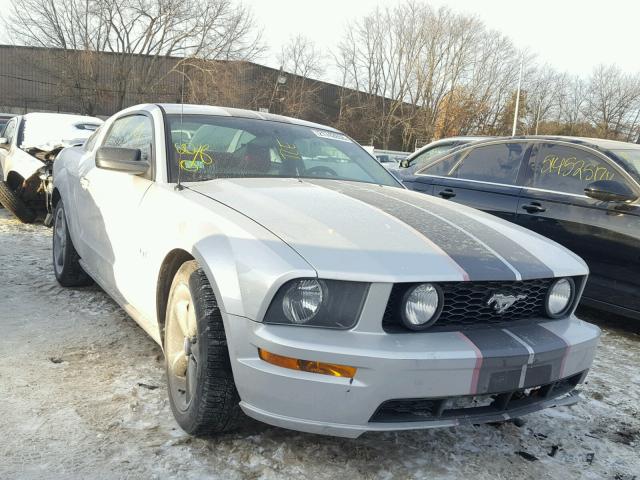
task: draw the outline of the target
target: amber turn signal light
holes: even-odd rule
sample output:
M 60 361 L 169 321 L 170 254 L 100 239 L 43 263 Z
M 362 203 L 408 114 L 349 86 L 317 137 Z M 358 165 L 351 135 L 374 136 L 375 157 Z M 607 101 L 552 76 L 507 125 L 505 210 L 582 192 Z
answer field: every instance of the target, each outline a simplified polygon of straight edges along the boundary
M 338 377 L 353 378 L 357 370 L 356 367 L 347 366 L 321 362 L 304 360 L 297 359 L 274 354 L 259 348 L 259 357 L 265 362 L 285 368 L 296 370 L 333 376 Z

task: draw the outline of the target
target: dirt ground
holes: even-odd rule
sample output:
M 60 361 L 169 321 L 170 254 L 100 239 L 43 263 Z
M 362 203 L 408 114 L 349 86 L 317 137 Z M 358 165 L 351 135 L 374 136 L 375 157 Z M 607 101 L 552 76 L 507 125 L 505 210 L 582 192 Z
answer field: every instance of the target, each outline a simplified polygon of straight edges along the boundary
M 306 434 L 256 424 L 239 433 L 208 440 L 194 439 L 183 433 L 174 422 L 168 405 L 160 348 L 99 288 L 63 289 L 55 281 L 50 263 L 51 231 L 43 226 L 20 224 L 0 208 L 0 479 L 118 479 L 122 478 L 231 479 L 272 479 L 279 478 L 340 479 L 475 478 L 507 479 L 578 478 L 628 480 L 640 478 L 640 330 L 601 320 L 603 336 L 596 362 L 583 389 L 585 400 L 576 406 L 553 409 L 529 415 L 523 427 L 509 423 L 403 433 L 367 434 L 354 441 Z M 585 316 L 595 319 L 602 315 L 588 311 Z

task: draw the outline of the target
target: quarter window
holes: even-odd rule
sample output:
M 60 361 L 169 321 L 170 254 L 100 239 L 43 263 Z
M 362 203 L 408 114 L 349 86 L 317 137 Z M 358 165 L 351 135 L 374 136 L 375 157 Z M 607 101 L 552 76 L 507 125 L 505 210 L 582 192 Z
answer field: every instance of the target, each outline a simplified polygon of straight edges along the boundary
M 618 180 L 618 174 L 612 166 L 598 156 L 577 148 L 549 143 L 542 143 L 534 146 L 527 167 L 529 171 L 527 185 L 537 188 L 565 193 L 584 195 L 584 190 L 587 185 L 598 180 Z
M 453 143 L 449 144 L 445 144 L 434 147 L 422 153 L 417 156 L 410 162 L 410 166 L 416 166 L 419 168 L 429 164 L 438 156 L 450 150 L 454 147 Z
M 450 172 L 453 168 L 459 161 L 464 155 L 467 151 L 463 151 L 456 154 L 452 154 L 445 157 L 440 160 L 437 160 L 432 164 L 428 166 L 419 172 L 417 173 L 439 176 L 448 176 Z
M 492 145 L 482 146 L 472 149 L 470 153 L 465 157 L 455 171 L 451 176 L 457 178 L 489 182 L 507 184 L 515 184 L 523 155 L 527 145 L 523 143 L 502 143 Z
M 131 115 L 115 120 L 104 141 L 103 146 L 119 147 L 136 149 L 140 149 L 141 153 L 141 160 L 150 160 L 153 137 L 151 120 L 147 117 L 143 115 Z

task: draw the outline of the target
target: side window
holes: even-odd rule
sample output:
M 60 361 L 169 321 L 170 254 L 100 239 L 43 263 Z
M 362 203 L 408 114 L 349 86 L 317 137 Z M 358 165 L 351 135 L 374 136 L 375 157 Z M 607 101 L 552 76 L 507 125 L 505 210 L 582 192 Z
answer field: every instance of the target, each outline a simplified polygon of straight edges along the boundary
M 426 174 L 438 176 L 448 176 L 451 171 L 459 161 L 465 154 L 467 150 L 446 156 L 440 160 L 437 160 L 432 164 L 428 166 L 419 172 L 418 173 L 422 174 Z
M 449 144 L 445 144 L 437 146 L 426 151 L 420 154 L 413 159 L 410 164 L 412 166 L 416 166 L 419 168 L 429 164 L 433 161 L 435 157 L 446 152 L 450 150 L 454 147 L 453 143 Z
M 584 189 L 589 183 L 599 180 L 612 180 L 617 179 L 618 175 L 615 169 L 604 160 L 597 156 L 579 148 L 551 143 L 541 143 L 534 146 L 530 159 L 527 166 L 529 170 L 527 185 L 536 188 L 574 194 L 584 195 Z
M 84 151 L 92 151 L 94 147 L 100 131 L 99 127 L 86 141 L 83 147 Z
M 115 120 L 104 141 L 103 146 L 121 147 L 139 149 L 141 150 L 141 160 L 150 160 L 153 139 L 151 119 L 143 115 L 131 115 Z
M 3 135 L 7 140 L 10 145 L 15 135 L 17 122 L 17 120 L 16 119 L 13 119 L 9 121 L 5 127 Z
M 470 153 L 466 156 L 456 170 L 451 176 L 463 179 L 482 181 L 506 184 L 515 184 L 523 155 L 527 145 L 523 143 L 502 143 L 492 145 L 482 146 L 472 149 Z

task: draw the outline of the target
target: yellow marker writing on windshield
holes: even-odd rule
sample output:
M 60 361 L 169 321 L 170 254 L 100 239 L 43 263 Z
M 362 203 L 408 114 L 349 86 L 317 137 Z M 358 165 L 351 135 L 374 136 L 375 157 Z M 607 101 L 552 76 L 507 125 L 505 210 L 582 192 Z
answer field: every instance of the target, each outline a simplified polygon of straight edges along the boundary
M 213 164 L 214 160 L 207 152 L 209 145 L 200 145 L 191 149 L 190 149 L 188 144 L 175 144 L 175 149 L 179 156 L 179 168 L 183 170 L 192 172 L 197 171 L 209 165 Z M 189 156 L 185 160 L 182 156 Z
M 301 160 L 301 156 L 295 144 L 291 144 L 283 143 L 278 139 L 276 139 L 279 147 L 279 153 L 282 159 L 289 160 Z

